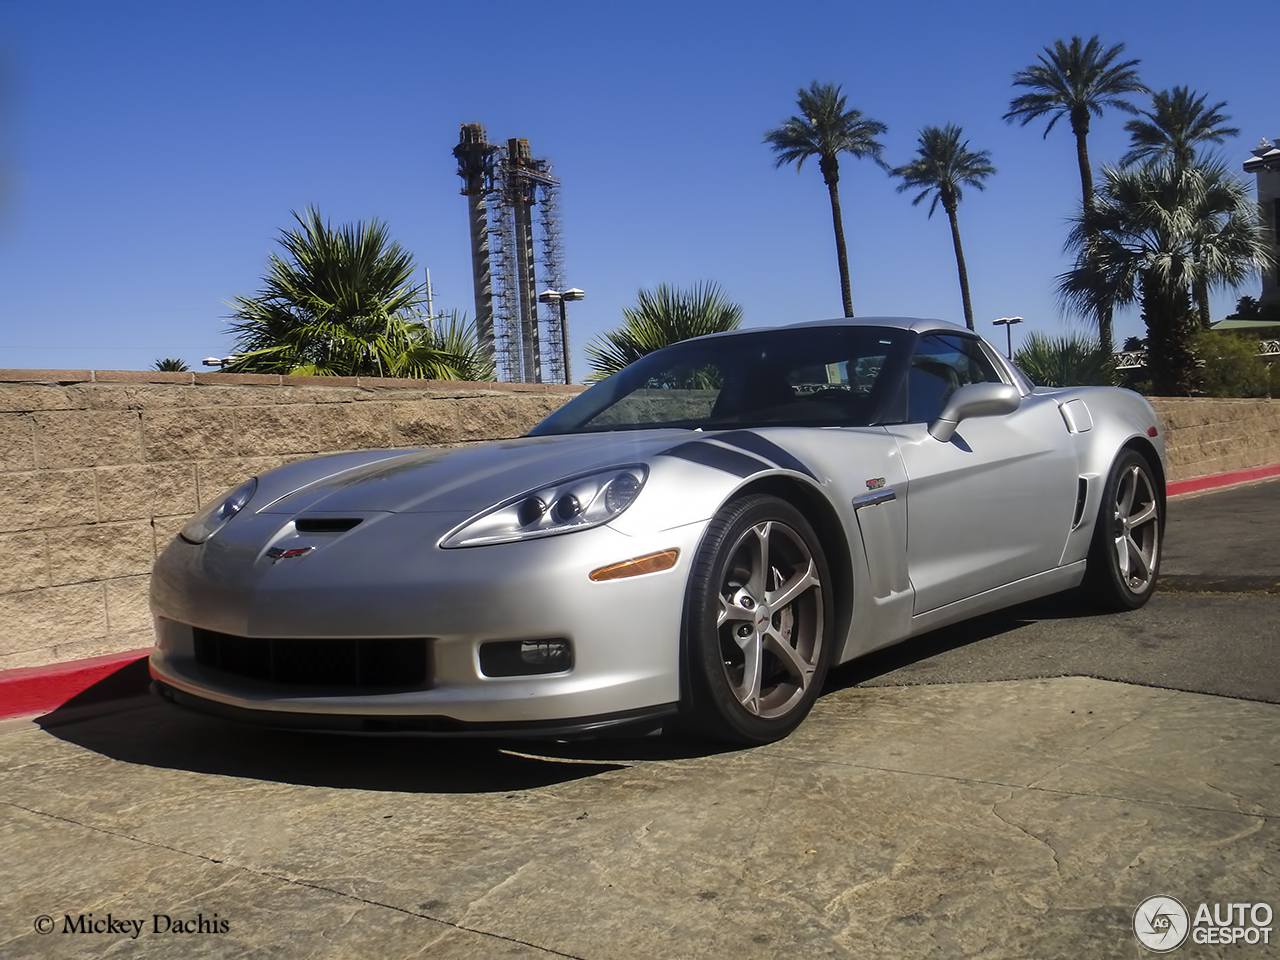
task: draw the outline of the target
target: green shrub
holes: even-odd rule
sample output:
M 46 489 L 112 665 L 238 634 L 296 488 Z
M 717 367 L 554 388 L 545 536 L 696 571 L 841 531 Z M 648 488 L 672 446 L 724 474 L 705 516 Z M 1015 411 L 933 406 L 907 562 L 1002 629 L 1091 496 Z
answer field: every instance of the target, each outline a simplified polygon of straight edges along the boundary
M 1270 370 L 1258 351 L 1257 338 L 1224 331 L 1205 331 L 1197 334 L 1194 344 L 1195 354 L 1204 362 L 1200 370 L 1204 395 L 1217 398 L 1257 398 L 1275 394 L 1276 370 Z

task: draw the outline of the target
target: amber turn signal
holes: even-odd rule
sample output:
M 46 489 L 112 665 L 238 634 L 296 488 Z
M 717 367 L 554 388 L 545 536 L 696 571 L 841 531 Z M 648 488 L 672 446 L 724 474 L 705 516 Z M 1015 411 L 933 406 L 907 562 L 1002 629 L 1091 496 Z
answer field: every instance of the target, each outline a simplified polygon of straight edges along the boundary
M 667 570 L 674 566 L 679 556 L 679 550 L 673 548 L 607 565 L 597 569 L 590 574 L 590 580 L 598 582 L 620 579 Z

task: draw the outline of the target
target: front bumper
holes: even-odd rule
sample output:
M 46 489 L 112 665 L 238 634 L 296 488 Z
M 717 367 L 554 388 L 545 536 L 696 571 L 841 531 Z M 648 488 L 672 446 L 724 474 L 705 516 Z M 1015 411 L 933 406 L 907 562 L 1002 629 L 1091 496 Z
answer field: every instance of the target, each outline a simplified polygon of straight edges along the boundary
M 444 551 L 422 542 L 410 517 L 379 519 L 380 536 L 324 546 L 298 560 L 278 562 L 253 554 L 251 544 L 272 542 L 251 527 L 274 522 L 259 515 L 253 524 L 240 524 L 240 541 L 216 537 L 202 547 L 176 541 L 157 562 L 151 595 L 157 635 L 150 666 L 158 691 L 184 706 L 260 723 L 362 732 L 413 732 L 454 736 L 506 734 L 559 737 L 620 727 L 657 726 L 680 699 L 680 638 L 685 586 L 704 524 L 694 524 L 646 537 L 627 536 L 607 527 L 535 541 Z M 285 685 L 219 668 L 197 656 L 197 636 L 211 631 L 251 644 L 257 639 L 277 645 L 335 640 L 356 644 L 407 637 L 428 645 L 428 671 L 405 687 L 337 688 L 313 680 Z M 481 666 L 481 646 L 494 641 L 563 640 L 572 647 L 572 667 L 559 673 L 487 677 Z M 600 583 L 587 576 L 599 566 L 673 546 L 681 552 L 675 567 L 664 572 Z

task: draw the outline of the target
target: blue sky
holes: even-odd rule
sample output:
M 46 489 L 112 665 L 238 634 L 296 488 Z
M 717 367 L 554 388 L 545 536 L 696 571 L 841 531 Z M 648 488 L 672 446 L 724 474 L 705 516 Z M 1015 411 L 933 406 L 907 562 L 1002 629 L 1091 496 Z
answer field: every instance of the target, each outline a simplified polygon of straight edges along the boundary
M 1053 293 L 1068 219 L 1078 203 L 1079 183 L 1069 125 L 1006 125 L 1012 77 L 1055 39 L 1098 34 L 1106 44 L 1122 42 L 1153 90 L 1184 84 L 1221 101 L 1242 133 L 1222 149 L 1236 169 L 1261 137 L 1280 137 L 1273 55 L 1279 22 L 1272 2 L 971 2 L 648 2 L 643 4 L 293 0 L 163 0 L 0 0 L 0 173 L 8 187 L 0 204 L 0 368 L 147 369 L 160 356 L 198 360 L 231 352 L 227 301 L 254 292 L 291 212 L 313 205 L 335 223 L 378 217 L 432 275 L 437 307 L 474 313 L 465 203 L 451 152 L 461 123 L 481 122 L 493 143 L 524 136 L 560 177 L 565 280 L 588 295 L 569 309 L 575 374 L 586 373 L 581 347 L 617 324 L 641 287 L 714 281 L 744 307 L 745 324 L 758 325 L 839 315 L 841 308 L 828 201 L 816 164 L 776 170 L 762 133 L 795 112 L 796 90 L 815 79 L 842 84 L 851 105 L 888 124 L 885 159 L 897 166 L 910 160 L 920 126 L 959 123 L 973 148 L 989 150 L 998 172 L 984 192 L 967 191 L 960 215 L 979 330 L 1004 342 L 990 320 L 1016 314 L 1029 320 L 1015 332 L 1069 330 Z M 962 317 L 951 241 L 942 210 L 931 219 L 873 163 L 845 158 L 840 182 L 857 314 Z M 1113 111 L 1095 122 L 1089 145 L 1096 168 L 1125 150 L 1124 116 Z M 1214 297 L 1215 313 L 1225 315 L 1255 284 Z M 1118 336 L 1143 334 L 1134 312 L 1118 318 Z

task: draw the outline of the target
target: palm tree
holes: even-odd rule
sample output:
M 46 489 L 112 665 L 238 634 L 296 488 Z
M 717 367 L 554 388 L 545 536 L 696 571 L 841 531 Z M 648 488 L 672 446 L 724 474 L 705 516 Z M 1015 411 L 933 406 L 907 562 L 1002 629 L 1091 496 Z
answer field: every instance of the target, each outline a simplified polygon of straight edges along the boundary
M 294 215 L 298 228 L 282 231 L 279 241 L 288 257 L 271 256 L 263 288 L 253 297 L 235 297 L 231 331 L 236 336 L 235 359 L 225 368 L 230 371 L 310 375 L 423 377 L 437 379 L 462 379 L 464 359 L 437 348 L 430 325 L 413 312 L 424 297 L 422 288 L 412 283 L 415 266 L 411 255 L 389 238 L 385 225 L 376 220 L 333 229 L 314 208 Z
M 1179 171 L 1170 163 L 1153 163 L 1135 169 L 1103 168 L 1104 182 L 1091 217 L 1082 212 L 1075 218 L 1067 245 L 1077 251 L 1076 267 L 1059 277 L 1059 291 L 1069 305 L 1090 313 L 1140 300 L 1148 333 L 1148 365 L 1155 394 L 1186 397 L 1195 388 L 1196 364 L 1193 342 L 1196 326 L 1189 295 L 1195 284 L 1237 286 L 1253 273 L 1271 266 L 1271 249 L 1249 189 L 1220 163 Z
M 1150 92 L 1140 81 L 1136 70 L 1139 60 L 1119 60 L 1124 48 L 1123 42 L 1104 50 L 1096 34 L 1086 44 L 1079 36 L 1073 36 L 1069 45 L 1058 39 L 1037 58 L 1039 62 L 1016 73 L 1013 81 L 1014 87 L 1025 87 L 1033 91 L 1014 98 L 1004 118 L 1007 122 L 1019 121 L 1022 126 L 1045 116 L 1050 118 L 1044 134 L 1046 138 L 1060 118 L 1068 117 L 1075 139 L 1081 187 L 1082 207 L 1087 217 L 1094 207 L 1094 188 L 1087 143 L 1091 117 L 1101 115 L 1105 106 L 1131 113 L 1138 111 L 1125 97 L 1129 94 Z M 1098 315 L 1100 339 L 1105 349 L 1112 350 L 1111 314 L 1108 310 Z
M 1258 299 L 1249 295 L 1243 295 L 1237 300 L 1236 311 L 1227 318 L 1245 319 L 1259 319 L 1263 317 L 1263 312 Z
M 414 338 L 393 364 L 397 376 L 410 376 L 428 379 L 451 379 L 475 382 L 492 381 L 496 379 L 496 366 L 494 358 L 481 352 L 479 346 L 479 335 L 475 324 L 466 320 L 465 315 L 452 310 L 449 314 L 427 319 L 424 324 L 420 319 Z
M 1206 107 L 1204 94 L 1198 97 L 1186 87 L 1175 87 L 1170 91 L 1160 91 L 1152 95 L 1152 110 L 1139 111 L 1140 116 L 1126 122 L 1125 129 L 1130 133 L 1131 149 L 1121 159 L 1121 167 L 1155 161 L 1167 161 L 1184 171 L 1197 161 L 1197 146 L 1206 143 L 1222 144 L 1227 138 L 1239 135 L 1240 129 L 1224 125 L 1231 118 L 1220 111 L 1227 106 L 1225 101 Z
M 984 190 L 984 180 L 997 171 L 990 163 L 990 153 L 986 151 L 969 151 L 967 141 L 961 142 L 961 127 L 950 124 L 943 128 L 928 126 L 920 131 L 916 158 L 906 165 L 893 169 L 893 174 L 904 180 L 897 188 L 899 193 L 918 188 L 921 192 L 911 201 L 914 206 L 932 195 L 929 213 L 930 219 L 940 201 L 949 218 L 962 296 L 965 321 L 970 330 L 975 330 L 968 278 L 958 223 L 958 206 L 962 198 L 962 185 Z
M 640 290 L 636 308 L 623 308 L 624 324 L 617 329 L 593 340 L 585 349 L 593 373 L 585 379 L 589 382 L 604 378 L 646 355 L 671 344 L 695 337 L 737 329 L 741 323 L 742 307 L 728 299 L 717 283 L 701 283 L 688 291 L 660 285 L 653 290 Z
M 170 358 L 166 357 L 155 361 L 153 367 L 155 370 L 163 372 L 188 372 L 189 368 L 185 361 L 175 358 Z
M 1186 171 L 1197 162 L 1197 147 L 1204 143 L 1222 144 L 1226 138 L 1240 134 L 1238 128 L 1226 126 L 1228 116 L 1220 112 L 1226 105 L 1225 101 L 1206 107 L 1204 94 L 1198 97 L 1186 87 L 1176 87 L 1171 91 L 1158 92 L 1152 95 L 1153 109 L 1125 123 L 1131 139 L 1131 149 L 1121 159 L 1122 167 L 1141 163 L 1168 162 L 1178 172 Z M 1211 322 L 1208 286 L 1202 281 L 1195 283 L 1194 294 L 1201 326 L 1207 330 Z
M 841 285 L 844 316 L 853 317 L 850 275 L 838 190 L 840 153 L 847 153 L 858 158 L 869 157 L 882 167 L 889 169 L 882 158 L 883 144 L 876 138 L 888 131 L 885 124 L 865 117 L 859 109 L 846 109 L 846 100 L 839 85 L 818 83 L 815 79 L 808 89 L 798 90 L 798 105 L 802 115 L 789 117 L 778 127 L 766 132 L 764 140 L 777 154 L 775 168 L 794 162 L 798 173 L 806 159 L 817 157 L 820 170 L 829 193 Z
M 1103 349 L 1097 338 L 1074 335 L 1054 337 L 1035 331 L 1028 335 L 1015 355 L 1015 362 L 1036 384 L 1051 387 L 1090 385 L 1114 385 L 1116 381 L 1113 355 Z

